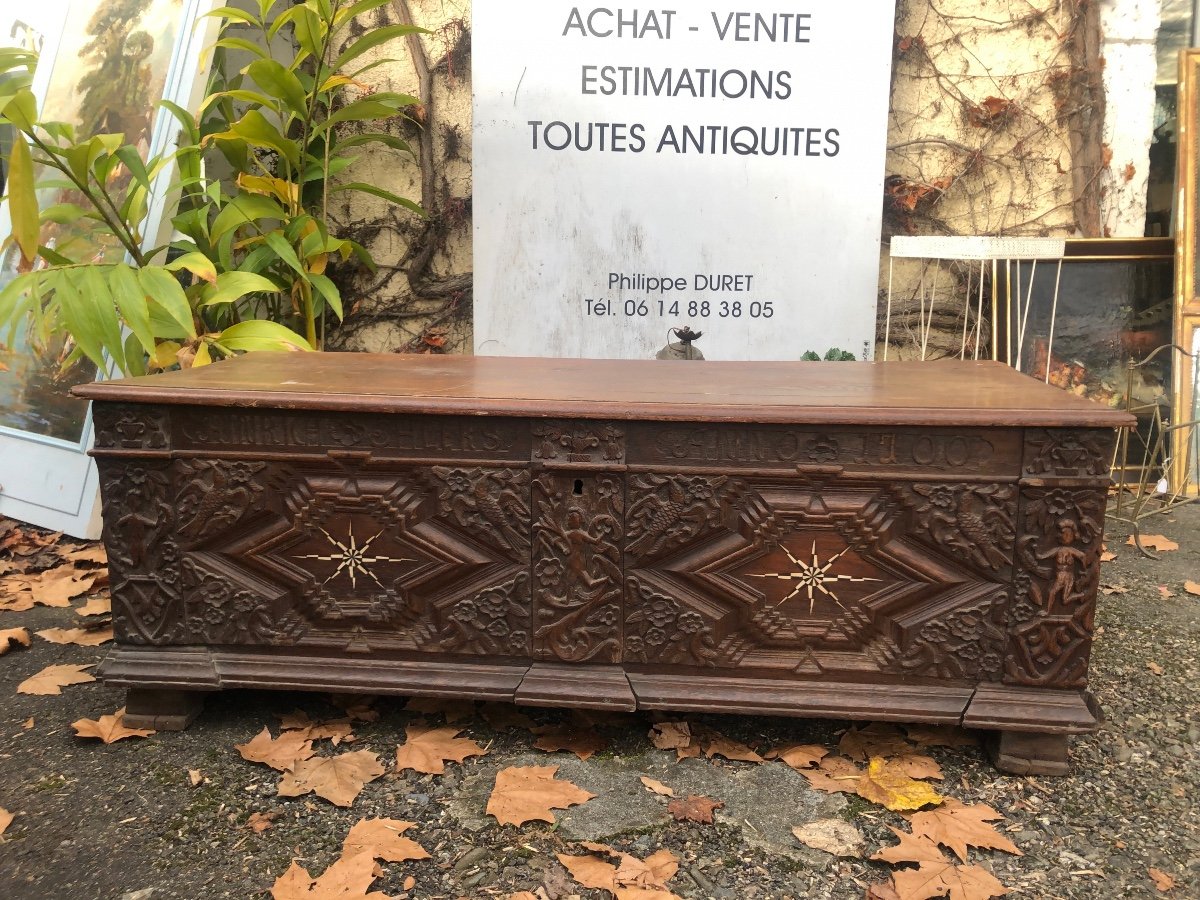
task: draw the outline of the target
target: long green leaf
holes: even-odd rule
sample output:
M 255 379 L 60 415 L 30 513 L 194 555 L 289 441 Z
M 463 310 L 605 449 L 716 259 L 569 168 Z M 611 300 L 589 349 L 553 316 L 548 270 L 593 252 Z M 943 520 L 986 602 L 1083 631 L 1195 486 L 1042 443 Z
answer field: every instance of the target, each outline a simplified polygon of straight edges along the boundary
M 258 45 L 246 39 L 235 37 L 223 37 L 215 42 L 214 46 L 243 50 L 251 53 L 261 58 L 269 58 L 269 55 L 265 49 Z
M 286 213 L 276 201 L 263 195 L 256 195 L 242 192 L 230 201 L 213 220 L 210 235 L 214 242 L 244 224 L 262 219 L 286 219 Z
M 233 271 L 218 274 L 215 284 L 205 286 L 201 293 L 200 306 L 207 306 L 232 302 L 250 293 L 261 292 L 279 293 L 281 288 L 265 276 L 249 272 Z
M 138 279 L 144 291 L 151 301 L 151 316 L 154 317 L 155 307 L 162 311 L 169 322 L 174 323 L 175 329 L 167 331 L 161 323 L 155 326 L 157 336 L 167 338 L 180 338 L 195 339 L 196 335 L 195 325 L 191 309 L 183 289 L 172 273 L 159 266 L 147 266 L 137 270 Z
M 402 206 L 423 217 L 428 214 L 417 204 L 410 200 L 374 185 L 360 182 L 350 182 L 336 185 L 330 189 L 330 193 L 348 190 L 355 190 L 385 199 Z
M 112 295 L 125 323 L 141 345 L 144 353 L 153 354 L 155 347 L 155 340 L 151 325 L 150 314 L 146 294 L 133 270 L 123 262 L 112 267 L 108 281 Z M 126 357 L 129 362 L 128 342 L 126 342 Z
M 284 100 L 291 111 L 302 118 L 307 113 L 307 98 L 304 89 L 296 75 L 274 60 L 256 60 L 248 65 L 244 71 L 265 91 Z
M 227 6 L 223 6 L 204 15 L 211 17 L 217 17 L 239 21 L 247 24 L 261 27 L 260 20 L 251 13 L 247 11 L 233 7 Z
M 336 286 L 326 275 L 315 274 L 309 274 L 308 279 L 326 301 L 340 321 L 343 317 L 343 308 L 340 293 Z
M 397 150 L 412 153 L 411 146 L 403 139 L 390 134 L 379 132 L 366 132 L 358 134 L 350 135 L 339 140 L 336 146 L 336 151 L 340 153 L 343 150 L 369 143 L 380 143 Z
M 295 166 L 299 161 L 299 150 L 295 142 L 283 136 L 275 125 L 270 122 L 258 109 L 250 109 L 245 112 L 241 119 L 231 125 L 227 131 L 211 135 L 208 140 L 220 140 L 240 139 L 254 146 L 264 147 L 277 152 Z
M 220 344 L 228 349 L 241 351 L 272 350 L 277 351 L 314 350 L 307 340 L 295 332 L 275 322 L 263 320 L 248 320 L 233 325 L 225 329 L 217 339 Z
M 426 30 L 413 25 L 396 24 L 373 29 L 357 40 L 338 56 L 333 64 L 333 71 L 340 71 L 346 64 L 359 57 L 371 49 L 396 38 L 402 37 L 415 33 L 430 33 Z
M 37 255 L 40 224 L 32 156 L 23 134 L 14 134 L 9 159 L 8 188 L 11 228 L 22 257 L 27 263 L 31 263 Z
M 211 283 L 215 282 L 217 275 L 216 266 L 206 255 L 198 251 L 192 251 L 183 254 L 165 266 L 167 270 L 174 272 L 185 269 L 202 280 Z
M 337 123 L 348 121 L 366 121 L 387 118 L 397 115 L 402 108 L 416 102 L 415 98 L 407 97 L 403 95 L 389 95 L 380 99 L 381 95 L 371 95 L 373 96 L 355 101 L 337 110 L 313 129 L 314 136 L 318 135 Z
M 273 231 L 265 234 L 265 242 L 275 254 L 302 277 L 306 275 L 306 271 L 300 261 L 294 249 L 281 232 Z

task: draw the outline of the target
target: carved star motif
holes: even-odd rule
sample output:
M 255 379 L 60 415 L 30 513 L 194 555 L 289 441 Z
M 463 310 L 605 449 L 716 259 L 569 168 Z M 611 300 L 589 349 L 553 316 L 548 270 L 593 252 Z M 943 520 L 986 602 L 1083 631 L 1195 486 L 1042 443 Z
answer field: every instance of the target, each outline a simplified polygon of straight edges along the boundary
M 834 565 L 850 548 L 846 547 L 822 563 L 817 552 L 815 539 L 811 548 L 811 562 L 797 558 L 788 547 L 781 544 L 780 547 L 797 570 L 788 572 L 748 573 L 743 577 L 760 578 L 773 578 L 795 583 L 791 591 L 774 605 L 778 606 L 805 592 L 809 603 L 809 614 L 812 615 L 818 594 L 828 597 L 841 608 L 845 608 L 836 594 L 828 585 L 839 581 L 850 582 L 878 582 L 878 578 L 852 576 L 847 574 L 831 575 L 830 571 Z
M 326 554 L 297 554 L 294 558 L 337 563 L 336 568 L 322 583 L 327 583 L 344 571 L 348 575 L 353 590 L 357 588 L 357 577 L 360 573 L 372 579 L 381 588 L 385 587 L 369 566 L 379 563 L 392 563 L 417 562 L 413 558 L 393 557 L 378 555 L 367 555 L 371 544 L 385 531 L 381 529 L 359 546 L 353 532 L 352 523 L 348 525 L 348 536 L 345 542 L 338 540 L 323 528 L 318 528 L 336 551 Z

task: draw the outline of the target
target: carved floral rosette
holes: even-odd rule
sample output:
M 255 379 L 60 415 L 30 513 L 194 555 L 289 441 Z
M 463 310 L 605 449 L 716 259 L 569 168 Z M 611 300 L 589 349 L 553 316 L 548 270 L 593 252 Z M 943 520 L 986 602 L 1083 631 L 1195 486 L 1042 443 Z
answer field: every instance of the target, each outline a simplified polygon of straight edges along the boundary
M 641 663 L 662 663 L 701 666 L 712 666 L 718 664 L 720 656 L 710 623 L 704 616 L 673 599 L 658 593 L 633 576 L 627 579 L 627 601 L 630 605 L 626 613 L 623 658 L 624 662 Z
M 469 654 L 524 657 L 530 654 L 530 632 L 531 622 L 529 574 L 523 572 L 502 584 L 484 591 L 473 597 L 460 600 L 449 609 L 437 639 L 437 647 L 442 650 Z
M 1008 628 L 1011 636 L 1004 680 L 1010 683 L 1045 687 L 1072 688 L 1085 686 L 1093 630 L 1105 498 L 1100 488 L 1028 487 L 1023 488 L 1020 532 L 1017 539 L 1018 570 L 1014 578 Z
M 534 482 L 533 598 L 534 616 L 534 657 L 569 662 L 615 662 L 620 658 L 622 635 L 622 607 L 621 548 L 623 512 L 623 483 L 618 477 L 602 476 L 577 479 L 567 475 L 559 476 L 543 475 Z

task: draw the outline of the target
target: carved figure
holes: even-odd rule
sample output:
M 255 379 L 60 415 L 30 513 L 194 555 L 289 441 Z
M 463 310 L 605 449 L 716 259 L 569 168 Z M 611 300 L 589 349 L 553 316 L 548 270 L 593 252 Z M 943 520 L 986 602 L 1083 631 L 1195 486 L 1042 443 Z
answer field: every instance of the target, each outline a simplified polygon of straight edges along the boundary
M 1086 564 L 1087 553 L 1073 546 L 1077 535 L 1077 526 L 1073 519 L 1064 518 L 1058 523 L 1059 535 L 1059 545 L 1039 554 L 1037 558 L 1043 560 L 1054 559 L 1055 574 L 1043 604 L 1048 612 L 1053 610 L 1057 601 L 1065 605 L 1078 602 L 1080 598 L 1076 591 L 1077 568 Z

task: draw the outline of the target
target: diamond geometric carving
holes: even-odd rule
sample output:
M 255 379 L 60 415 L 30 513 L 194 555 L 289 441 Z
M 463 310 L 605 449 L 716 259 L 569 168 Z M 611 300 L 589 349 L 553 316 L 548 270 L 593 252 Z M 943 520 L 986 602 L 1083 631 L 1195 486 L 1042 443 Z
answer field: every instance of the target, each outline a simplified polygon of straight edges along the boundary
M 704 650 L 686 661 L 694 665 L 784 668 L 799 672 L 903 672 L 911 675 L 940 669 L 983 676 L 983 653 L 947 665 L 943 656 L 957 652 L 958 643 L 932 641 L 923 626 L 960 608 L 971 608 L 973 616 L 962 621 L 992 620 L 992 612 L 1006 597 L 1003 580 L 990 580 L 949 548 L 941 549 L 911 538 L 913 510 L 886 487 L 840 479 L 835 486 L 815 486 L 794 478 L 788 481 L 757 480 L 743 487 L 753 499 L 742 503 L 735 526 L 716 528 L 641 557 L 627 546 L 626 569 L 633 593 L 700 617 L 693 629 L 704 637 Z M 671 660 L 658 658 L 648 629 L 627 656 L 628 662 L 679 662 L 680 644 L 670 644 Z M 980 626 L 979 640 L 1001 640 Z

